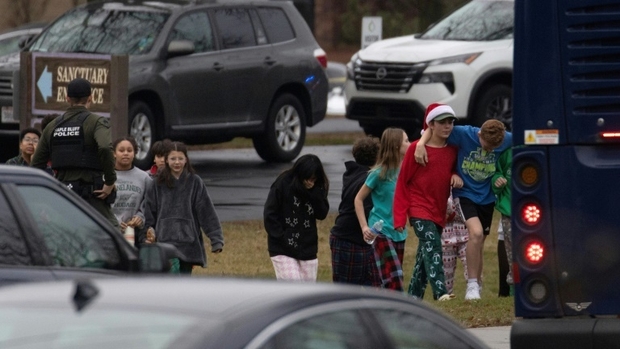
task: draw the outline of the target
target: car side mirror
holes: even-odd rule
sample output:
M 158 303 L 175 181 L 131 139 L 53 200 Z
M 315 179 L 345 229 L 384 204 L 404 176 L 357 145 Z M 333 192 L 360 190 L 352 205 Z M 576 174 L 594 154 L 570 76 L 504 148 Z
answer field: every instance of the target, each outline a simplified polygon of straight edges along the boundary
M 188 40 L 174 40 L 169 43 L 168 48 L 167 56 L 168 58 L 180 56 L 187 55 L 191 54 L 195 52 L 195 47 L 193 42 Z
M 30 42 L 35 36 L 36 35 L 28 35 L 30 36 L 22 37 L 18 42 L 18 46 L 20 49 L 20 50 L 27 46 Z
M 139 246 L 139 263 L 140 271 L 144 273 L 156 273 L 167 272 L 171 269 L 170 259 L 177 258 L 182 260 L 186 260 L 186 257 L 173 245 L 165 243 L 155 243 L 151 244 L 143 244 Z

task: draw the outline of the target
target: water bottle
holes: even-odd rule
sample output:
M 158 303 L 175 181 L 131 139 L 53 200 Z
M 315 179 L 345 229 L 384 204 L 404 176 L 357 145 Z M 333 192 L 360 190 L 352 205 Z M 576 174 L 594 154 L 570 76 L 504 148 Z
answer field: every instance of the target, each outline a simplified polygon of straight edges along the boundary
M 380 221 L 375 222 L 371 228 L 370 229 L 374 235 L 374 237 L 370 240 L 365 240 L 367 243 L 372 245 L 373 244 L 375 240 L 377 235 L 381 233 L 383 226 L 384 221 L 382 220 L 378 220 Z

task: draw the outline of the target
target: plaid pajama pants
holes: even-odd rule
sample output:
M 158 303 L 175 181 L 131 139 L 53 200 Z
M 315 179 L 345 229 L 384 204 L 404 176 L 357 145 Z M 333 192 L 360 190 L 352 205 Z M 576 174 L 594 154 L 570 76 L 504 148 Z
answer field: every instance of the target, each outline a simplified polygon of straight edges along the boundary
M 330 235 L 330 245 L 332 260 L 332 272 L 333 282 L 378 287 L 381 285 L 376 264 L 373 247 L 369 245 L 362 246 L 346 240 Z
M 399 291 L 403 292 L 403 279 L 402 262 L 404 255 L 405 241 L 395 242 L 383 235 L 379 234 L 373 244 L 375 257 L 380 279 L 381 279 L 382 288 Z

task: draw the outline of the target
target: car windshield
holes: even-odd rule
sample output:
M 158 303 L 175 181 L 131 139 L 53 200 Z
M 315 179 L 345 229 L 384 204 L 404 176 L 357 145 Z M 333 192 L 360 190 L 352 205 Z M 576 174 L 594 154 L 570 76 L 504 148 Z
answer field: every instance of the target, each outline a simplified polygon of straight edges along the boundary
M 80 8 L 68 13 L 46 30 L 30 47 L 29 51 L 54 52 L 76 52 L 124 55 L 122 54 L 137 55 L 148 53 L 168 17 L 168 13 L 157 11 L 124 11 L 101 8 L 96 9 Z
M 488 41 L 512 38 L 513 33 L 514 11 L 514 1 L 482 1 L 473 1 L 462 7 L 431 27 L 419 37 L 420 39 L 435 40 L 481 41 Z
M 210 325 L 213 321 L 197 318 L 191 315 L 175 314 L 166 311 L 156 312 L 141 311 L 128 306 L 126 310 L 112 307 L 110 309 L 88 308 L 80 313 L 68 305 L 64 307 L 20 305 L 14 307 L 3 305 L 0 311 L 0 347 L 7 349 L 12 348 L 130 348 L 158 349 L 180 347 L 182 345 L 174 342 L 179 338 L 187 338 L 195 327 L 198 323 Z

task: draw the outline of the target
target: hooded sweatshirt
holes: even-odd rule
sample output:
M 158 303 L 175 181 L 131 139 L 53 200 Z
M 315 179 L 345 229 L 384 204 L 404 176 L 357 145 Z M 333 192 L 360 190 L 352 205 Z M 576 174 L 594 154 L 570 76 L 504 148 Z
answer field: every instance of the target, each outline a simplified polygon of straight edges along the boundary
M 331 234 L 336 237 L 363 246 L 369 246 L 363 239 L 363 235 L 355 210 L 354 201 L 355 197 L 366 180 L 370 168 L 353 161 L 347 161 L 345 164 L 346 171 L 343 175 L 343 188 L 341 196 L 341 201 L 335 223 L 331 230 Z M 364 210 L 367 218 L 373 206 L 371 195 L 364 200 Z
M 175 180 L 172 189 L 164 183 L 157 183 L 157 178 L 147 192 L 145 213 L 146 221 L 146 227 L 153 227 L 158 242 L 169 243 L 177 247 L 180 252 L 186 257 L 185 262 L 206 267 L 206 257 L 201 228 L 209 239 L 211 244 L 211 250 L 215 251 L 223 247 L 224 241 L 220 222 L 204 183 L 198 175 L 184 171 L 179 178 Z
M 299 260 L 312 260 L 317 258 L 318 246 L 318 236 L 316 223 L 317 219 L 321 220 L 326 218 L 329 210 L 329 203 L 327 199 L 327 192 L 322 188 L 315 186 L 301 195 L 294 193 L 292 187 L 292 176 L 284 174 L 278 177 L 272 185 L 264 207 L 264 223 L 268 236 L 268 249 L 270 256 L 284 255 Z

